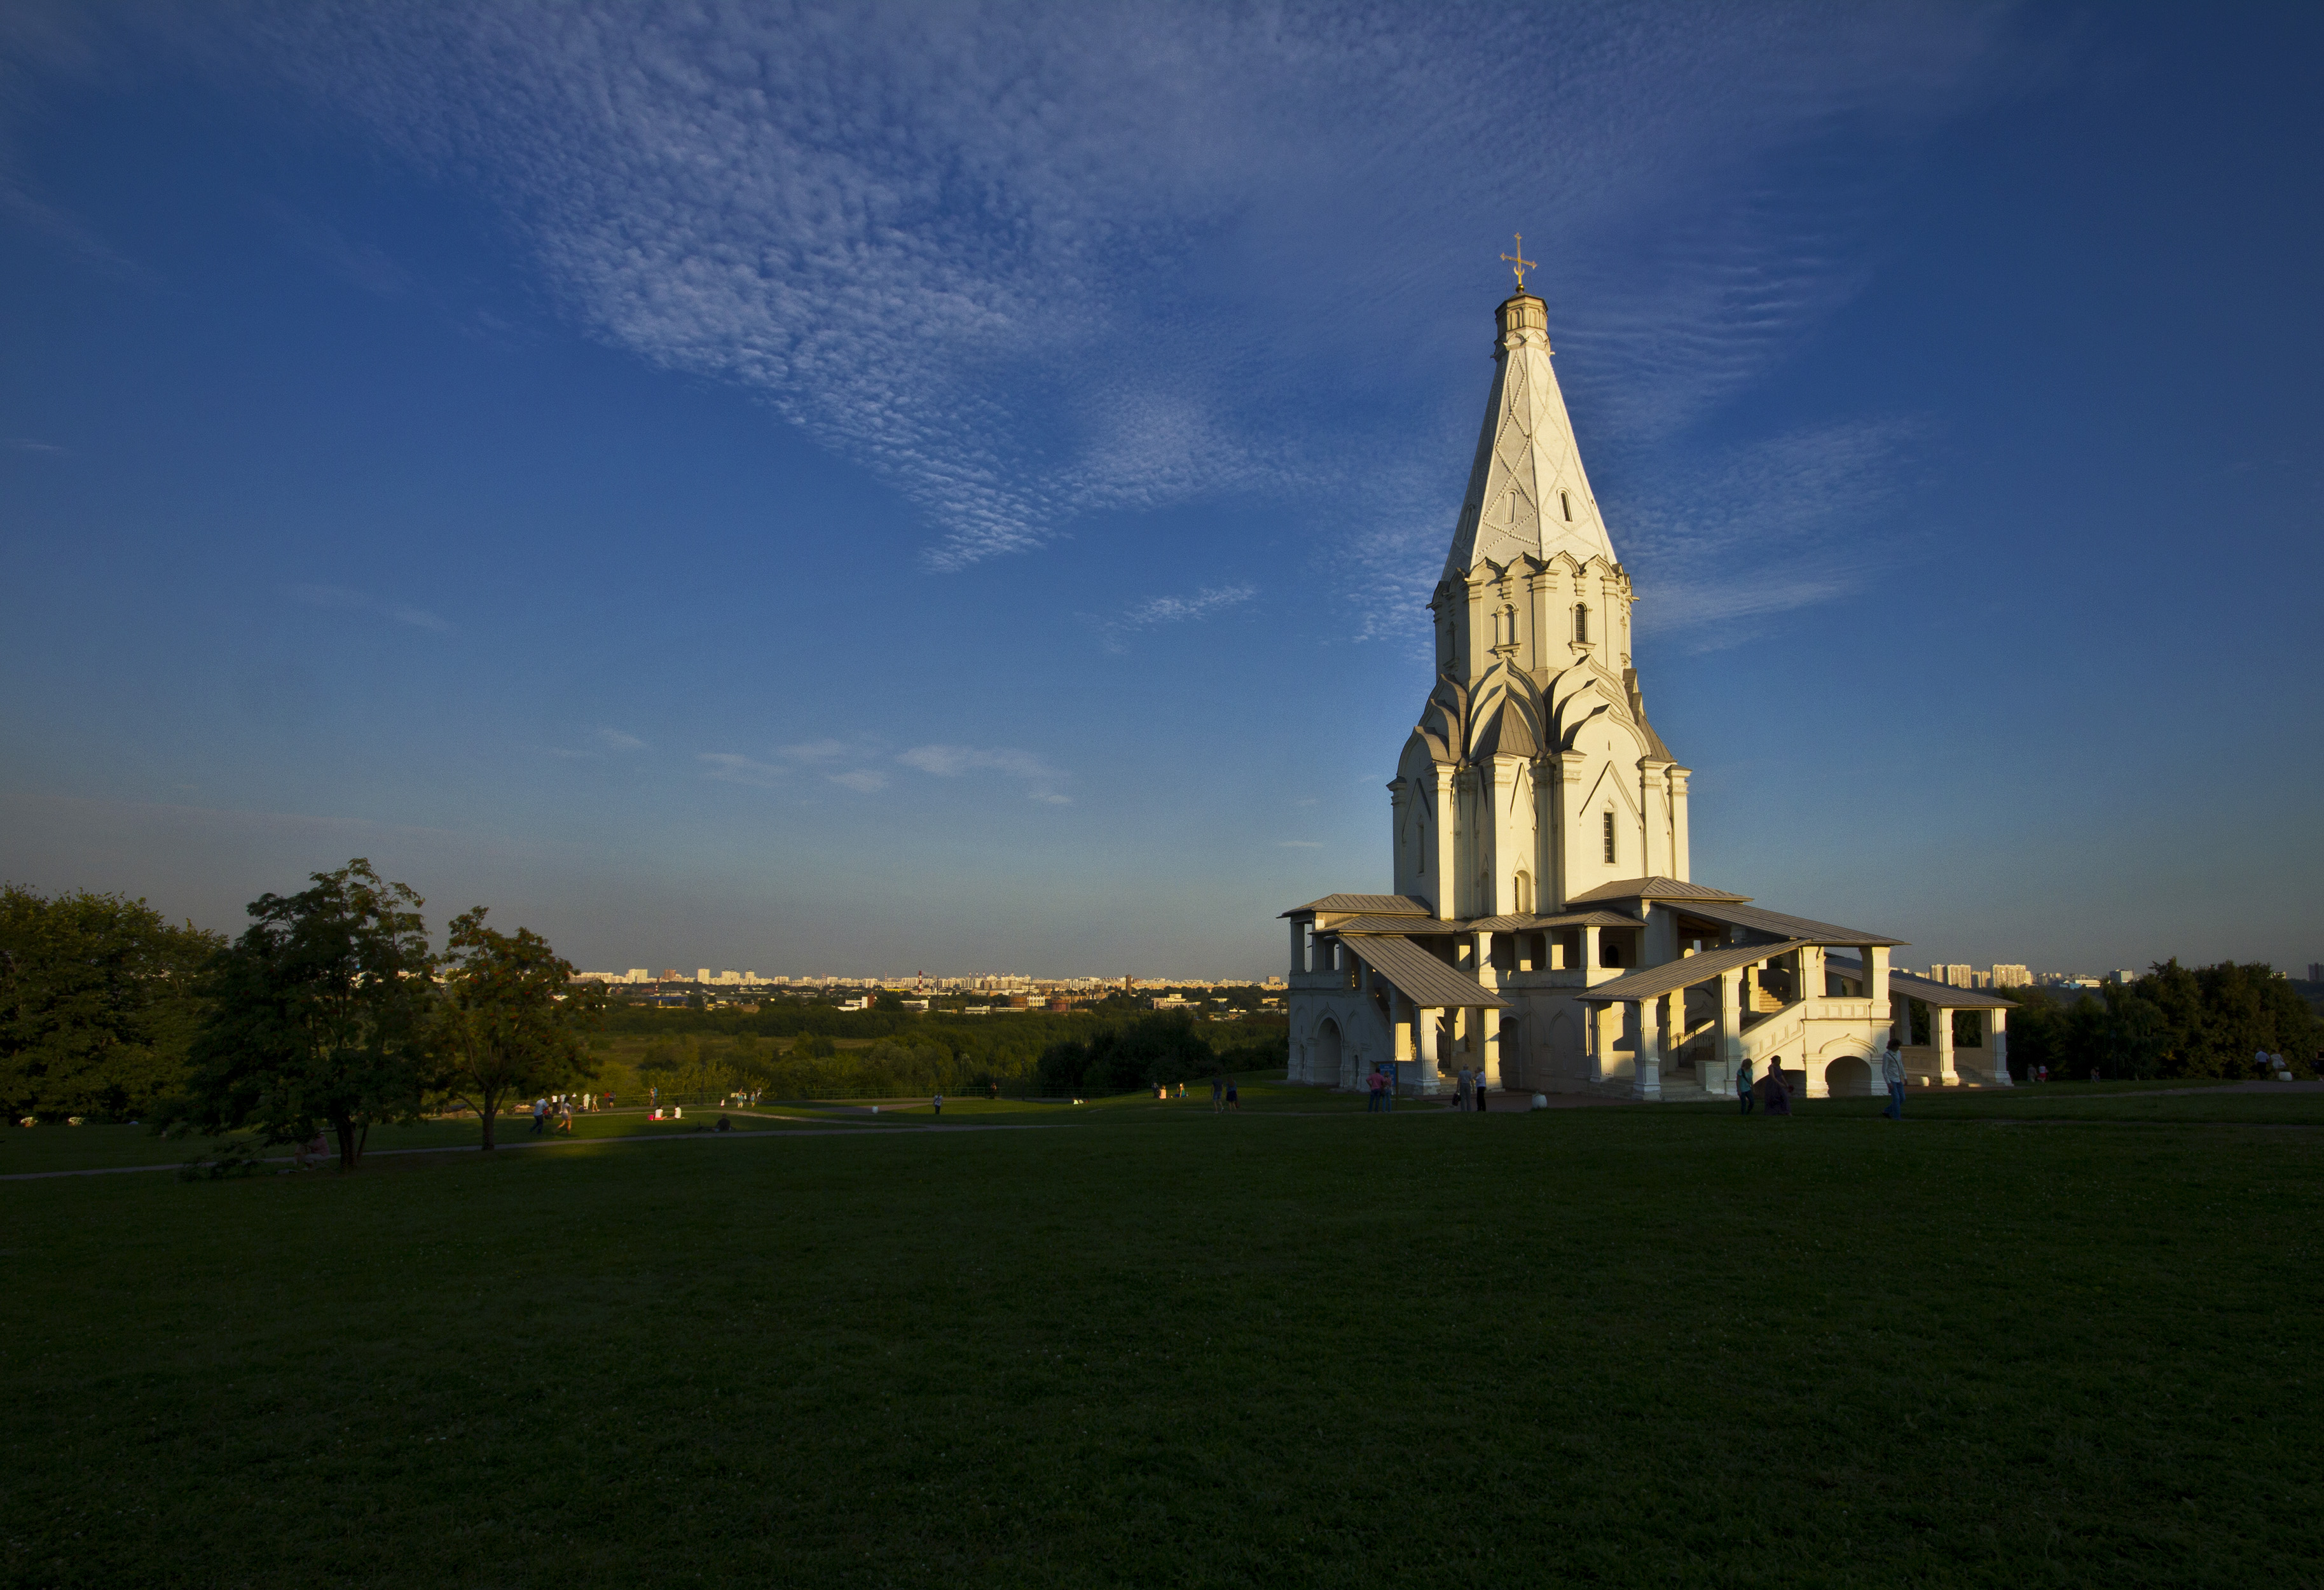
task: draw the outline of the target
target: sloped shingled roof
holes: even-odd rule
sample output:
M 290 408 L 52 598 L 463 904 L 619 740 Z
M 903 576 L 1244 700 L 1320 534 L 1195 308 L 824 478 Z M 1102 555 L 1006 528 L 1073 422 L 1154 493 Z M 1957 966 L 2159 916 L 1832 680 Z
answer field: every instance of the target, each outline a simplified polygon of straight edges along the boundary
M 1433 916 L 1433 911 L 1425 902 L 1410 897 L 1375 894 L 1334 893 L 1278 914 L 1283 918 L 1315 912 L 1351 912 L 1384 916 Z
M 1365 937 L 1346 939 L 1350 950 L 1380 974 L 1416 1005 L 1424 1009 L 1461 1008 L 1507 1008 L 1508 1002 L 1481 987 L 1472 977 L 1445 964 L 1430 952 L 1401 937 Z
M 1506 914 L 1484 919 L 1443 920 L 1397 916 L 1361 915 L 1332 923 L 1324 931 L 1339 934 L 1442 935 L 1482 932 L 1527 932 L 1583 926 L 1637 928 L 1640 920 L 1618 912 L 1594 911 L 1548 916 Z
M 1750 901 L 1751 897 L 1658 875 L 1609 883 L 1573 897 L 1566 903 L 1572 905 L 1630 898 L 1739 902 Z
M 1811 943 L 1894 947 L 1909 942 L 1880 935 L 1768 911 L 1747 904 L 1697 902 L 1691 907 L 1692 913 L 1714 920 Z
M 1474 920 L 1463 925 L 1470 931 L 1511 932 L 1527 932 L 1555 929 L 1593 926 L 1598 927 L 1635 928 L 1639 926 L 1639 919 L 1608 911 L 1587 911 L 1545 917 L 1521 914 L 1508 914 Z
M 1788 940 L 1782 943 L 1732 947 L 1684 957 L 1653 967 L 1640 969 L 1580 993 L 1577 998 L 1591 1003 L 1614 1003 L 1649 998 L 1676 991 L 1720 975 L 1795 950 L 1808 940 Z
M 1891 970 L 1889 983 L 1892 997 L 1902 994 L 1939 1008 L 1954 1009 L 2015 1009 L 2015 1002 L 1985 992 L 1957 987 L 1910 974 Z M 1834 970 L 1846 970 L 1843 966 L 1834 965 Z

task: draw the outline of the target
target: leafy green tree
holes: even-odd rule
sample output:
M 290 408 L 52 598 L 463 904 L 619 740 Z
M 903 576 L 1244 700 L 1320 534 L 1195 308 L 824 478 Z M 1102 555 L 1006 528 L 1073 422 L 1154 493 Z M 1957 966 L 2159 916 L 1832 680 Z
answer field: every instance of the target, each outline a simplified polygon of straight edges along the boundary
M 2251 1076 L 2254 1052 L 2281 1053 L 2297 1072 L 2316 1075 L 2324 1044 L 2324 1025 L 2296 988 L 2265 965 L 2228 963 L 2186 968 L 2174 959 L 2154 965 L 2147 976 L 2066 1003 L 2043 989 L 2008 991 L 2015 1005 L 2009 1021 L 2009 1046 L 2014 1074 L 2044 1064 L 2058 1077 L 2084 1078 L 2095 1072 L 2122 1078 Z
M 12 883 L 0 890 L 0 1100 L 9 1115 L 143 1114 L 180 1081 L 198 1012 L 192 986 L 198 969 L 225 942 L 223 936 L 187 924 L 174 928 L 143 900 L 81 891 L 50 898 Z
M 436 1007 L 430 1047 L 434 1058 L 433 1089 L 476 1111 L 482 1123 L 482 1150 L 494 1149 L 496 1118 L 510 1095 L 561 1090 L 596 1073 L 581 1031 L 598 1019 L 604 997 L 600 987 L 573 983 L 575 968 L 528 928 L 507 936 L 484 925 L 485 909 L 479 906 L 450 922 L 442 995 Z
M 1038 1083 L 1047 1093 L 1130 1091 L 1162 1084 L 1193 1079 L 1222 1069 L 1212 1049 L 1184 1014 L 1174 1012 L 1149 1017 L 1118 1027 L 1100 1028 L 1084 1041 L 1069 1040 L 1052 1044 L 1041 1053 L 1038 1068 Z
M 2160 1017 L 2161 1075 L 2238 1077 L 2253 1075 L 2255 1052 L 2282 1053 L 2290 1065 L 2312 1075 L 2324 1045 L 2324 1025 L 2292 983 L 2265 964 L 2225 962 L 2208 966 L 2185 968 L 2173 959 L 2153 966 L 2148 975 L 2108 993 L 2109 1007 L 2146 1006 Z
M 419 908 L 425 902 L 406 885 L 382 881 L 366 859 L 357 858 L 336 873 L 312 874 L 312 887 L 290 897 L 265 894 L 248 907 L 254 924 L 212 960 L 199 985 L 208 1008 L 194 1040 L 180 1120 L 211 1133 L 250 1128 L 272 1142 L 302 1141 L 324 1124 L 336 1135 L 342 1171 L 356 1169 L 373 1123 L 415 1119 L 421 1108 L 435 999 L 430 953 Z

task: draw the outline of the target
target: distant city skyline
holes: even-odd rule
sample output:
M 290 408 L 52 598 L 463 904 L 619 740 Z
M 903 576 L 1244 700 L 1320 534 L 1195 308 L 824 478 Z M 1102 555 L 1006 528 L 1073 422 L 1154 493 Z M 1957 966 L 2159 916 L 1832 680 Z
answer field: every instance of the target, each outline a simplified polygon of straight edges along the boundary
M 2312 8 L 1971 7 L 1925 0 L 1868 8 L 937 8 L 907 29 L 870 10 L 648 13 L 611 5 L 107 7 L 18 0 L 0 15 L 0 535 L 12 598 L 0 647 L 0 875 L 43 890 L 120 890 L 227 933 L 250 901 L 363 855 L 426 895 L 433 925 L 480 902 L 586 966 L 1204 966 L 1259 978 L 1277 969 L 1280 910 L 1387 867 L 1390 758 L 1432 679 L 1425 615 L 1470 463 L 1512 233 L 1519 232 L 1606 529 L 1638 592 L 1637 655 L 1655 727 L 1692 766 L 1692 878 L 1905 940 L 1914 964 L 2088 967 L 2316 958 L 2319 629 L 2323 215 L 2311 204 L 2324 15 Z

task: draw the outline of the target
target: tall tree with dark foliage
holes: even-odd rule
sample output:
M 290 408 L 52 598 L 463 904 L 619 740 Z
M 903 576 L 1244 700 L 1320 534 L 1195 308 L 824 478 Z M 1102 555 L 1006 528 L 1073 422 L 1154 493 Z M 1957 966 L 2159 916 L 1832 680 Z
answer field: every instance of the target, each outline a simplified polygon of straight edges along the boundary
M 268 893 L 249 906 L 253 925 L 213 960 L 200 985 L 209 1007 L 195 1040 L 181 1118 L 209 1133 L 250 1129 L 273 1142 L 302 1141 L 324 1126 L 336 1137 L 342 1171 L 357 1168 L 372 1124 L 416 1118 L 422 1104 L 435 988 L 419 896 L 408 886 L 382 880 L 365 859 L 357 858 L 336 873 L 312 874 L 312 887 L 289 898 Z

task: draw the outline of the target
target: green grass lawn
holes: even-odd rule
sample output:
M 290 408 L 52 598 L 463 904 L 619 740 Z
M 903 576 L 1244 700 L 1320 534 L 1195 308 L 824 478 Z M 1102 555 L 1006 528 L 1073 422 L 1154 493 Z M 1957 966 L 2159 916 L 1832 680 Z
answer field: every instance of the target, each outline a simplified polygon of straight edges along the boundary
M 1843 1100 L 1777 1122 L 1678 1107 L 1373 1117 L 1303 1091 L 1258 1086 L 1224 1119 L 1201 1100 L 947 1106 L 945 1124 L 1047 1125 L 1048 1130 L 927 1132 L 925 1111 L 842 1133 L 787 1128 L 678 1144 L 604 1142 L 637 1117 L 591 1117 L 606 1133 L 524 1153 L 383 1157 L 364 1171 L 185 1184 L 163 1174 L 6 1183 L 0 1259 L 5 1580 L 46 1585 L 2316 1585 L 2324 1555 L 2324 1487 L 2317 1481 L 2319 1133 L 2206 1123 L 2202 1097 L 2072 1101 L 2163 1115 L 2024 1130 L 1974 1118 L 1986 1098 L 1937 1098 L 1901 1127 Z

